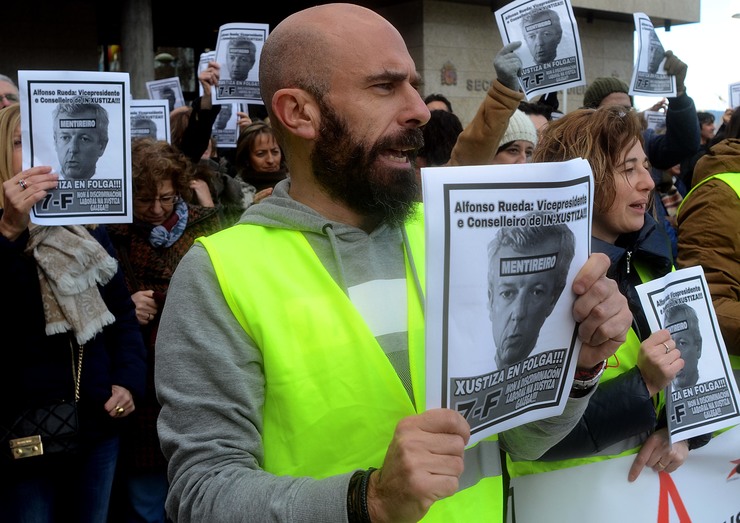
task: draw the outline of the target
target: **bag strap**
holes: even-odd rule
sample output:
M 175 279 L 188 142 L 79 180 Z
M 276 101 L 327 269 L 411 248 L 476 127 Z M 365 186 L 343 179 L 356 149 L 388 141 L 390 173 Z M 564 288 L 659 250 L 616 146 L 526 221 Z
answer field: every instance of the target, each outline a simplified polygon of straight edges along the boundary
M 75 366 L 74 350 L 74 346 L 71 336 L 70 338 L 70 347 L 72 363 L 72 371 L 75 388 L 74 394 L 75 402 L 76 404 L 79 400 L 80 396 L 80 383 L 82 367 L 84 345 L 79 345 L 79 349 L 76 369 Z

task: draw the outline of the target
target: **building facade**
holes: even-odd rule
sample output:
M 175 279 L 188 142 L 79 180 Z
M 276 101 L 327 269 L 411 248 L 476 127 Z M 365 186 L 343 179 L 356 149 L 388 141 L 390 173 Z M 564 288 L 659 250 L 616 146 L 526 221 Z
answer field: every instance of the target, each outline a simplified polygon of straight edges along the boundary
M 70 0 L 64 3 L 43 1 L 31 4 L 12 2 L 3 9 L 6 22 L 0 42 L 0 72 L 16 79 L 19 69 L 96 70 L 109 67 L 109 45 L 120 45 L 120 70 L 130 72 L 133 98 L 147 98 L 145 82 L 155 79 L 155 56 L 161 48 L 188 48 L 196 63 L 200 53 L 214 47 L 219 25 L 235 21 L 267 23 L 272 27 L 292 12 L 317 2 L 244 3 L 227 1 L 200 11 L 171 0 L 128 0 L 118 3 L 106 3 L 89 0 Z M 370 0 L 360 3 L 381 13 L 397 27 L 404 37 L 423 79 L 422 94 L 442 93 L 452 101 L 455 112 L 465 125 L 473 117 L 494 76 L 493 59 L 503 44 L 493 15 L 494 11 L 507 4 L 508 0 L 415 0 L 409 1 Z M 634 49 L 634 12 L 646 12 L 657 28 L 700 21 L 699 0 L 572 0 L 581 40 L 587 82 L 601 76 L 613 76 L 629 82 L 632 72 Z M 583 85 L 559 94 L 560 110 L 564 112 L 580 107 L 585 89 Z

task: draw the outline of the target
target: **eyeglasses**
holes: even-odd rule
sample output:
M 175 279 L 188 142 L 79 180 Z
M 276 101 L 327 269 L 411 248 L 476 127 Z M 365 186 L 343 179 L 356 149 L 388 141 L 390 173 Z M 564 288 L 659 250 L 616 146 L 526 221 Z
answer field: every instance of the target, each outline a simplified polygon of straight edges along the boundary
M 134 204 L 141 207 L 149 207 L 153 206 L 155 202 L 159 202 L 162 207 L 169 207 L 181 201 L 180 196 L 176 195 L 169 195 L 156 198 L 150 198 L 134 197 Z
M 10 102 L 14 103 L 19 101 L 19 96 L 15 94 L 0 94 L 0 101 L 1 103 L 3 99 L 5 99 Z

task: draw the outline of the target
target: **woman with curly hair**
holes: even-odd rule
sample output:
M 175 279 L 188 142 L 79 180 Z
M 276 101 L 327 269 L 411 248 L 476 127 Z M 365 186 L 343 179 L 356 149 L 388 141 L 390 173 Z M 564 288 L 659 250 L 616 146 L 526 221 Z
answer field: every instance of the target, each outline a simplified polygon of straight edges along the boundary
M 143 521 L 164 521 L 164 506 L 168 485 L 166 473 L 166 462 L 160 450 L 156 427 L 156 421 L 159 410 L 154 388 L 154 351 L 160 314 L 165 303 L 170 280 L 180 260 L 197 237 L 212 233 L 224 227 L 219 209 L 208 196 L 200 205 L 188 203 L 193 196 L 191 186 L 195 171 L 192 162 L 175 147 L 163 141 L 141 138 L 132 142 L 133 204 L 134 223 L 130 224 L 115 224 L 108 227 L 136 309 L 136 317 L 142 331 L 147 349 L 148 370 L 145 396 L 138 409 L 130 431 L 123 440 L 119 473 L 128 503 L 126 510 L 133 511 Z

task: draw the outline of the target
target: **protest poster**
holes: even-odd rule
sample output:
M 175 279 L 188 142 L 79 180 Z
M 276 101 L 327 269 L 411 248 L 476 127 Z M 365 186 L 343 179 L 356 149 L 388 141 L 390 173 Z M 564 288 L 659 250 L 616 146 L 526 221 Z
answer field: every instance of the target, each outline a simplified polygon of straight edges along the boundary
M 735 108 L 740 107 L 740 82 L 736 82 L 738 83 L 733 83 L 729 85 L 729 97 L 730 103 L 729 107 L 734 109 Z
M 536 94 L 552 92 L 586 84 L 580 37 L 575 17 L 569 0 L 516 0 L 497 10 L 494 14 L 504 45 L 517 41 L 523 42 L 520 48 L 515 51 L 522 61 L 522 67 L 519 77 L 520 83 L 526 96 L 530 100 Z
M 18 71 L 21 110 L 23 170 L 38 166 L 51 166 L 59 176 L 58 186 L 32 208 L 30 218 L 33 223 L 41 225 L 61 225 L 103 223 L 130 223 L 132 219 L 132 177 L 131 173 L 129 100 L 130 82 L 128 73 L 73 71 Z
M 170 112 L 174 109 L 185 105 L 184 97 L 179 77 L 172 77 L 146 82 L 147 91 L 150 99 L 155 100 L 167 100 L 168 104 L 168 108 Z
M 638 54 L 629 89 L 629 95 L 669 97 L 676 97 L 676 80 L 675 76 L 668 75 L 665 70 L 665 50 L 659 38 L 649 17 L 643 13 L 634 13 L 633 17 L 638 39 Z
M 216 57 L 216 51 L 209 51 L 200 54 L 199 61 L 197 68 L 198 78 L 200 73 L 207 69 L 210 61 L 215 61 Z M 198 84 L 199 92 L 199 96 L 204 96 L 204 91 L 202 83 L 199 80 Z M 215 98 L 215 89 L 211 85 L 211 94 L 212 98 Z
M 216 141 L 218 148 L 236 148 L 238 136 L 238 128 L 237 124 L 238 118 L 237 114 L 241 108 L 239 103 L 220 104 L 221 108 L 216 118 L 212 127 L 212 136 Z
M 646 121 L 648 130 L 649 128 L 660 134 L 665 132 L 666 128 L 666 113 L 662 111 L 654 111 L 648 110 L 643 112 L 643 115 Z
M 570 289 L 574 276 L 585 262 L 590 251 L 593 180 L 589 164 L 582 159 L 558 163 L 422 168 L 422 184 L 424 192 L 427 260 L 426 271 L 426 408 L 443 407 L 459 411 L 471 426 L 470 445 L 490 435 L 527 422 L 561 413 L 569 394 L 580 347 L 572 311 L 574 296 Z
M 169 107 L 167 100 L 132 100 L 130 105 L 131 135 L 132 139 L 145 137 L 149 137 L 171 143 Z
M 220 26 L 218 36 L 216 48 L 216 61 L 221 65 L 220 78 L 215 99 L 216 103 L 235 102 L 244 102 L 262 104 L 259 82 L 259 59 L 263 45 L 268 35 L 269 28 L 268 24 L 246 23 L 230 23 Z
M 660 472 L 645 467 L 633 483 L 627 480 L 629 470 L 635 459 L 635 454 L 564 469 L 512 478 L 510 486 L 509 521 L 514 523 L 543 521 L 566 522 L 583 520 L 585 514 L 590 514 L 601 523 L 647 522 L 668 523 L 740 523 L 740 425 L 715 436 L 706 446 L 690 451 L 684 464 L 672 473 Z
M 652 331 L 668 329 L 685 365 L 665 391 L 668 426 L 672 442 L 680 441 L 740 423 L 740 397 L 702 268 L 698 266 L 674 271 L 661 278 L 643 284 L 636 287 L 644 311 Z

